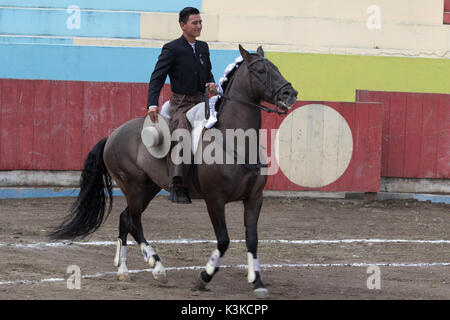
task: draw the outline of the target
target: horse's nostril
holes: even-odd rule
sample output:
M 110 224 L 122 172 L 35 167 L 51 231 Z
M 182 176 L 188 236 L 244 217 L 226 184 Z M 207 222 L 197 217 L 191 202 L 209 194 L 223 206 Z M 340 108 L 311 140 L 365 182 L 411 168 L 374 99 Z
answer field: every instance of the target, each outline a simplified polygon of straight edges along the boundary
M 291 92 L 287 90 L 283 92 L 282 91 L 282 96 L 285 97 L 289 97 L 291 94 Z
M 288 90 L 286 90 L 282 92 L 281 97 L 285 99 L 288 99 L 292 97 L 297 97 L 297 92 L 295 92 Z

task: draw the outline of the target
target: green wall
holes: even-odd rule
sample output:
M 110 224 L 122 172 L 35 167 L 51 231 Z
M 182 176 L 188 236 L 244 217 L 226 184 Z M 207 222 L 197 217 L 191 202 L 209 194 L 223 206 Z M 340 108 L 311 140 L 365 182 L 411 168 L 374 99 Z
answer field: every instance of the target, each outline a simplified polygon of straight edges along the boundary
M 367 90 L 436 93 L 450 94 L 450 59 L 444 59 L 374 56 L 295 53 L 267 52 L 267 57 L 278 66 L 283 75 L 288 79 L 299 92 L 299 100 L 317 100 L 332 101 L 355 102 L 355 89 Z

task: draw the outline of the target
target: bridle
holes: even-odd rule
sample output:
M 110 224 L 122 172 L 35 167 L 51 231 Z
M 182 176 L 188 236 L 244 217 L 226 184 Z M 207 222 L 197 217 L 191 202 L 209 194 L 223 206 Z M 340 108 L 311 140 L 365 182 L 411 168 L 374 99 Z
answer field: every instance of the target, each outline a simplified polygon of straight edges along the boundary
M 266 92 L 270 92 L 270 95 L 275 98 L 276 102 L 279 94 L 284 87 L 292 85 L 291 83 L 285 80 L 283 82 L 279 87 L 274 89 L 271 87 L 269 87 L 269 83 L 272 83 L 271 73 L 267 71 L 271 68 L 278 72 L 279 72 L 276 66 L 271 63 L 270 61 L 265 58 L 261 57 L 251 62 L 247 62 L 247 66 L 249 73 L 255 77 L 260 83 L 264 85 L 264 89 Z M 250 68 L 255 64 L 259 62 L 263 62 L 264 66 L 264 70 L 263 74 Z M 250 78 L 250 87 L 251 93 L 253 96 L 253 86 Z M 261 77 L 262 74 L 266 75 L 265 82 Z M 288 113 L 285 111 L 283 114 Z
M 256 78 L 264 87 L 264 89 L 270 93 L 272 97 L 275 97 L 275 101 L 277 101 L 280 91 L 285 87 L 292 84 L 285 80 L 282 84 L 275 89 L 271 88 L 269 85 L 271 78 L 270 74 L 268 71 L 270 67 L 277 70 L 275 66 L 272 64 L 265 58 L 261 57 L 251 62 L 245 61 L 250 75 L 249 79 L 251 92 L 253 96 L 252 76 Z M 266 112 L 271 113 L 275 113 L 279 115 L 285 115 L 289 110 L 282 110 L 278 105 L 274 108 L 267 107 L 260 104 L 257 104 L 230 97 L 226 94 L 215 91 L 212 91 L 212 93 L 221 97 L 227 100 L 233 101 L 249 106 L 254 107 Z M 258 62 L 264 62 L 264 73 L 260 73 L 251 68 L 251 67 Z M 209 106 L 205 106 L 206 116 L 209 117 Z M 205 101 L 209 101 L 206 98 L 209 94 L 208 87 L 205 92 L 205 96 Z M 266 78 L 265 81 L 261 78 L 261 74 L 266 74 Z

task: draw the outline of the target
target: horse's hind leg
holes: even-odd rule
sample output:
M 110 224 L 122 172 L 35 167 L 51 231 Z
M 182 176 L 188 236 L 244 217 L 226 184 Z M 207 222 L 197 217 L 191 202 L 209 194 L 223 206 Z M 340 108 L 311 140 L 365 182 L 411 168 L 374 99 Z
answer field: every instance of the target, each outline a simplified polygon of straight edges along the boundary
M 244 200 L 244 216 L 246 232 L 246 244 L 248 252 L 247 254 L 248 258 L 248 282 L 253 284 L 255 295 L 259 298 L 266 298 L 268 294 L 268 291 L 265 287 L 262 281 L 262 276 L 257 255 L 258 240 L 257 227 L 260 212 L 263 200 L 262 191 Z
M 127 237 L 130 224 L 131 224 L 128 207 L 120 214 L 119 232 L 119 236 L 117 241 L 116 256 L 115 254 L 114 265 L 119 268 L 118 272 L 118 276 L 119 280 L 124 280 L 128 278 L 128 270 L 126 265 L 127 255 Z
M 225 253 L 228 248 L 230 242 L 226 225 L 225 216 L 224 203 L 220 201 L 216 200 L 212 201 L 206 201 L 208 211 L 215 233 L 217 240 L 217 248 L 212 253 L 209 260 L 206 265 L 205 270 L 201 271 L 198 277 L 196 287 L 199 289 L 205 289 L 206 285 L 211 281 L 214 274 L 219 270 L 221 259 Z
M 126 197 L 128 206 L 120 215 L 119 235 L 115 261 L 115 266 L 119 268 L 118 273 L 119 279 L 126 279 L 128 274 L 126 263 L 127 234 L 130 233 L 140 247 L 145 260 L 153 269 L 152 274 L 155 279 L 162 282 L 166 282 L 166 274 L 160 258 L 146 240 L 144 235 L 141 220 L 141 216 L 143 212 L 154 197 L 162 188 L 153 183 L 147 178 L 145 183 L 137 184 L 136 181 L 131 185 L 125 185 L 119 182 Z

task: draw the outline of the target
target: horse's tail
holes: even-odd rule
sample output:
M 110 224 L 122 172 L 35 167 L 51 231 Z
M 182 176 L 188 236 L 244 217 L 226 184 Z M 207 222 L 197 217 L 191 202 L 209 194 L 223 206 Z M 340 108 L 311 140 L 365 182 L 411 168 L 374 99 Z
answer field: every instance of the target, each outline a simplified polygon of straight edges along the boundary
M 109 198 L 109 206 L 106 218 L 111 211 L 113 198 L 112 195 L 112 180 L 103 160 L 103 153 L 107 138 L 102 138 L 93 148 L 89 153 L 85 161 L 80 180 L 80 192 L 76 200 L 69 211 L 69 215 L 65 219 L 62 224 L 50 233 L 49 237 L 55 239 L 74 239 L 80 237 L 84 237 L 96 231 L 104 220 L 107 194 Z

